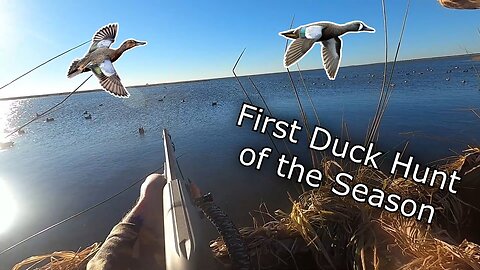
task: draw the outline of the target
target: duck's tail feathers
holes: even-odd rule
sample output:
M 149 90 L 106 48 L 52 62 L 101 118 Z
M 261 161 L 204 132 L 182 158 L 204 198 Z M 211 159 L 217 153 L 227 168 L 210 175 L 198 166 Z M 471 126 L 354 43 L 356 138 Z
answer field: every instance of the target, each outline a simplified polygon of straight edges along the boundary
M 73 61 L 68 71 L 67 76 L 69 78 L 71 78 L 81 73 L 83 71 L 78 69 L 78 63 L 81 61 L 79 60 L 78 59 Z

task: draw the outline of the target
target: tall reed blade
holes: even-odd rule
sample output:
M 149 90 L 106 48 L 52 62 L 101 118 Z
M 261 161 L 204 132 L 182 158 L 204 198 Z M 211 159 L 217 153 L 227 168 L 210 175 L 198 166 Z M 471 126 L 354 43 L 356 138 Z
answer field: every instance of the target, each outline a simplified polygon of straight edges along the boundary
M 237 75 L 235 71 L 236 68 L 246 49 L 247 48 L 244 48 L 234 65 L 232 69 L 232 72 L 234 75 L 243 92 L 250 104 L 253 104 L 253 102 L 248 93 L 245 89 L 243 85 Z M 267 133 L 268 136 L 277 154 L 280 154 L 280 152 L 271 134 L 269 133 Z
M 50 108 L 44 112 L 38 115 L 29 121 L 14 130 L 5 136 L 5 138 L 7 138 L 16 133 L 33 122 L 39 119 L 44 116 L 48 115 L 51 112 L 56 108 L 62 104 L 70 97 L 82 87 L 93 75 L 93 74 L 88 77 L 76 88 L 71 92 L 61 101 Z
M 52 58 L 51 58 L 44 62 L 40 64 L 21 75 L 4 85 L 0 87 L 0 90 L 10 85 L 21 78 L 25 76 L 44 65 L 63 55 L 84 45 L 91 42 L 89 40 L 80 44 L 61 53 Z
M 401 31 L 394 58 L 388 79 L 387 81 L 388 61 L 388 33 L 387 18 L 385 0 L 382 0 L 382 10 L 384 18 L 385 47 L 385 59 L 383 79 L 381 91 L 379 100 L 373 121 L 367 133 L 366 144 L 367 145 L 371 142 L 378 140 L 379 132 L 379 127 L 384 114 L 387 108 L 389 100 L 393 91 L 390 87 L 395 69 L 396 64 L 398 57 L 404 34 L 405 29 L 410 7 L 411 0 L 407 0 L 407 5 L 403 19 Z
M 286 68 L 295 97 L 300 111 L 300 115 L 304 126 L 306 131 L 307 139 L 307 140 L 310 145 L 311 137 L 310 128 L 308 122 L 307 116 L 297 90 L 295 83 L 293 79 L 290 71 L 289 68 Z M 317 167 L 318 163 L 317 157 L 315 151 L 311 150 L 310 149 L 310 153 L 313 167 Z M 290 27 L 292 29 L 295 16 L 293 16 L 291 22 Z M 288 38 L 286 41 L 285 51 L 287 50 L 288 46 Z

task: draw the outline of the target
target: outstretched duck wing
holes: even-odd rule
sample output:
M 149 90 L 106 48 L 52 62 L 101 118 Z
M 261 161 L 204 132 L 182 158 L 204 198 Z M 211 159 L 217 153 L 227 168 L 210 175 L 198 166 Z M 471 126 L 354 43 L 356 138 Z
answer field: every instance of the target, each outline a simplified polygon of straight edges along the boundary
M 90 49 L 89 48 L 89 53 L 97 49 L 98 48 L 109 48 L 112 43 L 114 43 L 116 35 L 117 35 L 118 28 L 118 24 L 110 24 L 103 27 L 95 33 L 95 34 L 92 39 L 92 43 Z
M 322 50 L 322 58 L 325 70 L 329 79 L 334 80 L 337 74 L 341 60 L 341 52 L 342 40 L 338 37 L 336 37 L 322 42 L 323 47 Z
M 297 38 L 290 44 L 285 54 L 284 61 L 284 66 L 287 68 L 295 63 L 305 56 L 307 52 L 311 49 L 314 43 L 314 41 L 309 39 L 303 38 Z
M 99 65 L 91 67 L 92 72 L 96 75 L 100 82 L 100 84 L 103 88 L 105 90 L 109 93 L 117 97 L 124 98 L 128 98 L 130 95 L 126 89 L 122 84 L 120 78 L 117 73 L 113 65 L 110 60 L 106 59 Z

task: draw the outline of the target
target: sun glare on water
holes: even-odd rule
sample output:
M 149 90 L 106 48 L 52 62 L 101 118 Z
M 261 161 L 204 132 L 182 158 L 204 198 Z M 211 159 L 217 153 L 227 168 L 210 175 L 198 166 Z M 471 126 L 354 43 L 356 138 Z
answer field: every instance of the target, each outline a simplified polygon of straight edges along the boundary
M 9 132 L 11 127 L 10 126 L 10 119 L 12 115 L 12 110 L 14 106 L 15 101 L 0 101 L 0 143 L 7 141 L 9 140 L 4 138 Z
M 0 233 L 6 232 L 13 224 L 15 220 L 17 213 L 17 205 L 15 200 L 13 194 L 7 185 L 4 181 L 0 179 L 0 218 L 1 216 L 0 225 Z

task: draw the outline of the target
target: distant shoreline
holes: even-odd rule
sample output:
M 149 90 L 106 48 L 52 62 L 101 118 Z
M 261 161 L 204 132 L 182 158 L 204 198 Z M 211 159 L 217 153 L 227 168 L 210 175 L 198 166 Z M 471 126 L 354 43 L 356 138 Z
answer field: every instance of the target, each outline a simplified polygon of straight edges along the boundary
M 177 84 L 198 82 L 214 80 L 225 79 L 230 79 L 235 77 L 230 76 L 228 77 L 222 77 L 203 79 L 191 80 L 172 82 L 159 83 L 136 85 L 128 86 L 129 90 L 132 88 L 140 88 L 165 85 L 164 86 Z M 440 56 L 423 58 L 409 59 L 398 61 L 396 62 L 403 62 L 423 60 L 451 58 L 456 57 L 469 56 L 475 61 L 480 61 L 480 53 L 471 53 L 467 54 L 444 56 Z M 36 98 L 54 96 L 68 95 L 71 92 L 62 92 L 60 93 L 42 94 L 25 96 L 13 97 L 0 98 L 0 101 L 16 100 Z M 257 74 L 251 74 L 239 76 L 240 77 L 252 76 L 267 75 L 274 74 L 285 73 L 285 70 L 280 72 L 276 72 Z M 92 89 L 90 90 L 85 90 L 79 91 L 73 94 L 79 94 L 105 91 L 102 89 Z M 383 63 L 382 61 L 377 63 L 363 64 L 357 65 L 343 66 L 346 67 L 356 67 L 374 65 Z M 311 69 L 307 70 L 302 71 L 308 71 L 319 70 L 321 69 Z

